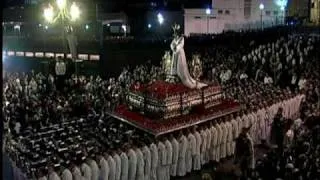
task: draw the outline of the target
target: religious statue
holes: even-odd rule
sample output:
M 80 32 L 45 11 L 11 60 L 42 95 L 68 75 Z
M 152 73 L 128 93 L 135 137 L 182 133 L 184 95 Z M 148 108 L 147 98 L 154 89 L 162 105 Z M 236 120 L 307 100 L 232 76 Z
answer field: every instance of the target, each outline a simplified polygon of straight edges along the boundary
M 178 76 L 182 83 L 186 86 L 192 89 L 197 88 L 199 89 L 203 87 L 208 86 L 206 84 L 199 82 L 191 77 L 189 71 L 184 50 L 184 36 L 180 34 L 179 35 L 180 26 L 176 24 L 173 27 L 174 34 L 174 38 L 171 43 L 170 45 L 173 55 L 172 53 L 172 57 L 171 64 L 172 62 L 170 74 L 172 76 Z
M 200 55 L 193 55 L 192 60 L 192 74 L 195 79 L 195 80 L 199 81 L 200 78 L 203 72 L 202 69 L 202 65 L 200 59 Z

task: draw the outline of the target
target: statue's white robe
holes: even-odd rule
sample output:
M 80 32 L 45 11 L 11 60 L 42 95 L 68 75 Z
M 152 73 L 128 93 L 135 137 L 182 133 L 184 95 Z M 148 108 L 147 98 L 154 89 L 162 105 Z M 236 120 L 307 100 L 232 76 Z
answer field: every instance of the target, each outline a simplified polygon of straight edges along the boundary
M 121 180 L 128 180 L 129 166 L 129 162 L 127 154 L 124 152 L 122 152 L 120 156 L 121 160 Z
M 170 168 L 172 164 L 173 160 L 173 148 L 171 143 L 168 139 L 167 141 L 166 139 L 165 144 L 167 154 L 166 167 L 166 179 L 169 180 L 170 180 Z
M 186 137 L 183 135 L 182 135 L 179 140 L 179 156 L 177 170 L 177 175 L 180 176 L 185 176 L 186 174 L 186 153 L 188 145 L 188 141 Z
M 158 148 L 153 142 L 150 146 L 151 156 L 151 178 L 149 179 L 153 180 L 157 180 L 157 170 L 159 158 L 158 152 Z
M 121 166 L 122 168 L 121 163 L 121 159 L 119 155 L 117 154 L 116 153 L 113 157 L 113 158 L 115 161 L 116 165 L 116 169 L 115 178 L 116 180 L 120 180 L 121 178 L 121 173 L 122 169 Z
M 192 171 L 192 165 L 194 152 L 193 151 L 195 146 L 193 145 L 196 145 L 195 140 L 195 138 L 192 133 L 189 133 L 187 137 L 188 141 L 188 145 L 186 155 L 187 156 L 186 159 L 186 169 L 188 173 Z
M 73 179 L 71 171 L 67 168 L 65 169 L 64 169 L 61 175 L 61 180 L 72 180 Z
M 142 151 L 138 148 L 137 150 L 136 148 L 137 163 L 137 167 L 136 180 L 145 180 L 144 172 L 145 168 L 145 164 L 144 157 Z
M 201 165 L 203 165 L 206 163 L 205 154 L 206 156 L 207 144 L 207 135 L 205 130 L 201 130 L 200 133 L 202 141 L 201 148 Z
M 117 171 L 116 167 L 116 163 L 112 156 L 110 154 L 107 160 L 109 168 L 109 178 L 107 179 L 111 180 L 115 180 L 116 178 L 116 171 Z
M 91 170 L 91 175 L 92 173 L 91 180 L 98 180 L 99 178 L 99 168 L 97 163 L 96 162 L 96 161 L 91 159 L 88 163 L 89 163 L 88 165 L 90 166 Z
M 88 180 L 91 180 L 92 175 L 92 171 L 89 165 L 85 163 L 82 163 L 80 168 L 84 178 Z
M 72 171 L 73 179 L 74 180 L 82 180 L 85 178 L 83 178 L 80 170 L 79 167 L 75 166 Z
M 211 160 L 216 161 L 217 161 L 216 156 L 217 144 L 218 138 L 216 126 L 213 125 L 211 128 L 211 134 L 212 138 L 211 147 L 210 153 L 211 151 Z
M 231 120 L 232 130 L 232 154 L 234 154 L 235 150 L 235 141 L 238 137 L 240 132 L 239 131 L 239 123 L 235 120 L 237 119 L 233 119 Z
M 55 172 L 53 172 L 48 175 L 48 180 L 60 180 L 60 179 L 59 175 Z
M 166 167 L 167 161 L 166 163 L 167 157 L 167 153 L 165 145 L 164 145 L 162 141 L 158 142 L 158 158 L 159 156 L 158 160 L 157 175 L 157 180 L 165 180 L 166 176 Z
M 232 126 L 231 122 L 227 121 L 225 124 L 227 131 L 227 144 L 226 148 L 227 152 L 227 156 L 231 156 L 233 153 L 232 145 L 233 141 L 233 137 Z
M 211 158 L 210 156 L 211 154 L 211 149 L 212 145 L 211 147 L 212 138 L 211 129 L 207 128 L 209 129 L 206 129 L 207 139 L 207 148 L 206 152 L 205 159 L 207 163 L 210 162 Z
M 144 176 L 145 180 L 149 180 L 151 175 L 151 154 L 150 150 L 148 146 L 144 146 L 142 149 L 143 156 L 144 160 Z
M 129 164 L 128 173 L 128 179 L 130 180 L 134 180 L 136 179 L 137 165 L 137 157 L 135 151 L 132 149 L 131 148 L 128 152 L 128 160 Z
M 201 168 L 201 149 L 202 141 L 201 136 L 198 131 L 195 131 L 194 136 L 196 141 L 196 145 L 194 146 L 195 148 L 195 154 L 193 160 L 193 169 L 196 170 L 200 170 Z
M 172 164 L 170 170 L 170 175 L 174 177 L 177 175 L 177 168 L 179 157 L 179 143 L 174 137 L 171 141 L 173 153 L 172 154 Z
M 221 158 L 225 158 L 227 154 L 226 150 L 227 142 L 227 131 L 228 133 L 226 126 L 225 127 L 225 123 L 222 122 L 221 124 L 220 122 L 221 130 L 222 130 L 221 137 L 220 152 L 220 156 Z
M 222 129 L 220 124 L 216 124 L 217 135 L 217 139 L 216 152 L 216 161 L 219 162 L 221 158 L 220 148 L 221 142 L 222 144 L 222 139 L 223 135 L 221 134 L 223 134 Z

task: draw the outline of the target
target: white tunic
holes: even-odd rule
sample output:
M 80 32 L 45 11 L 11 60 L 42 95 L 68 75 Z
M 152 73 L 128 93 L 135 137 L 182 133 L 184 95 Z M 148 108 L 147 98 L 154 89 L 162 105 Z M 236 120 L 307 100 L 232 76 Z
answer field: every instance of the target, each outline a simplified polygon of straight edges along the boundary
M 145 168 L 144 169 L 144 177 L 146 180 L 150 179 L 151 173 L 151 154 L 150 150 L 148 146 L 144 146 L 142 149 L 142 151 L 144 159 Z
M 157 169 L 159 158 L 158 152 L 158 148 L 153 142 L 150 146 L 151 156 L 151 178 L 149 179 L 154 180 L 158 179 L 157 178 Z
M 158 144 L 158 159 L 157 176 L 157 180 L 165 180 L 166 176 L 166 167 L 167 161 L 166 163 L 167 158 L 167 154 L 165 144 L 164 146 L 163 142 L 159 141 Z
M 220 122 L 221 132 L 222 132 L 221 135 L 220 153 L 220 158 L 225 158 L 227 154 L 226 148 L 227 144 L 227 133 L 228 133 L 227 129 L 225 125 L 226 124 L 222 122 L 221 124 Z
M 206 129 L 207 139 L 207 146 L 206 144 L 207 148 L 205 158 L 206 162 L 209 162 L 211 160 L 210 156 L 211 144 L 212 138 L 211 129 Z
M 116 178 L 116 171 L 117 171 L 116 167 L 116 163 L 111 155 L 109 155 L 107 160 L 109 168 L 109 175 L 108 179 L 111 180 L 115 180 Z
M 117 154 L 116 153 L 113 157 L 114 161 L 115 159 L 116 167 L 116 171 L 115 176 L 116 180 L 120 180 L 121 178 L 121 173 L 122 169 L 121 166 L 122 168 L 121 163 L 121 159 L 119 155 Z
M 177 168 L 179 157 L 179 143 L 174 137 L 171 141 L 173 153 L 172 154 L 172 164 L 170 170 L 170 175 L 174 177 L 175 176 L 177 175 Z
M 222 133 L 222 129 L 220 125 L 221 124 L 216 124 L 217 135 L 217 139 L 216 154 L 216 161 L 219 162 L 221 158 L 220 148 L 221 142 L 222 144 L 222 140 L 223 134 L 222 136 L 223 131 Z
M 124 152 L 122 152 L 120 156 L 121 160 L 121 180 L 128 180 L 128 179 L 129 163 L 127 154 Z
M 168 139 L 165 141 L 166 153 L 167 151 L 166 167 L 166 179 L 169 180 L 170 180 L 170 168 L 172 164 L 173 158 L 173 148 L 171 143 Z
M 195 148 L 195 152 L 193 162 L 193 169 L 196 170 L 200 170 L 201 168 L 201 150 L 202 140 L 201 136 L 198 131 L 195 131 L 194 136 L 196 141 L 196 145 L 194 146 Z
M 226 123 L 225 121 L 225 124 L 227 132 L 227 144 L 226 149 L 227 147 L 226 151 L 227 149 L 227 156 L 231 156 L 233 153 L 232 145 L 233 141 L 233 130 L 231 122 L 227 121 Z
M 234 119 L 231 120 L 232 130 L 232 154 L 234 154 L 235 150 L 235 140 L 237 139 L 240 132 L 238 131 L 240 131 L 239 128 L 239 123 Z
M 136 148 L 137 163 L 137 167 L 136 180 L 145 180 L 144 174 L 145 164 L 144 157 L 142 151 L 138 148 L 137 150 Z
M 94 180 L 98 180 L 99 176 L 99 168 L 95 160 L 90 160 L 89 163 L 89 165 L 92 171 L 92 175 L 91 179 Z
M 217 130 L 215 126 L 212 126 L 211 129 L 212 142 L 211 143 L 211 160 L 216 161 L 217 161 L 216 154 L 217 144 L 218 138 L 217 134 Z
M 206 130 L 201 130 L 200 133 L 202 141 L 201 148 L 201 165 L 203 165 L 206 163 L 205 154 L 206 156 L 207 146 L 207 137 Z
M 186 174 L 186 153 L 188 145 L 188 143 L 187 138 L 183 135 L 182 135 L 179 140 L 179 156 L 177 170 L 177 175 L 180 176 L 185 176 Z
M 72 171 L 73 179 L 76 180 L 82 180 L 83 177 L 82 176 L 80 169 L 76 166 L 75 166 Z
M 128 177 L 129 180 L 134 180 L 136 179 L 137 165 L 137 157 L 135 151 L 132 149 L 131 148 L 128 152 L 128 160 L 129 164 Z
M 83 174 L 85 179 L 90 180 L 91 180 L 92 175 L 92 171 L 90 167 L 86 163 L 82 163 L 81 168 L 80 166 L 81 170 L 82 174 Z
M 196 148 L 196 139 L 192 133 L 189 133 L 187 139 L 188 137 L 188 145 L 186 155 L 187 156 L 186 159 L 186 168 L 187 172 L 191 172 L 192 171 L 193 163 L 196 160 L 194 159 Z
M 99 162 L 100 170 L 100 172 L 99 179 L 104 180 L 108 180 L 109 174 L 110 169 L 106 160 L 102 157 Z
M 60 180 L 60 178 L 56 172 L 53 172 L 49 174 L 48 179 L 49 180 Z
M 47 180 L 47 177 L 45 176 L 38 178 L 38 180 Z M 71 179 L 72 180 L 72 176 Z

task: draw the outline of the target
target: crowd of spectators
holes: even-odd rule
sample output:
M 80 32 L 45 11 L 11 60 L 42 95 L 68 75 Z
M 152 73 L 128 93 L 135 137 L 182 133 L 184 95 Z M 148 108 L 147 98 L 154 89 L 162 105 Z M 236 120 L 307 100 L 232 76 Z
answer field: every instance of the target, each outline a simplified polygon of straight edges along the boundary
M 49 172 L 55 166 L 51 163 L 58 163 L 63 158 L 65 163 L 79 154 L 50 154 L 64 148 L 62 140 L 66 136 L 70 137 L 68 146 L 77 146 L 73 151 L 80 151 L 82 155 L 99 151 L 111 154 L 125 152 L 136 144 L 144 145 L 152 142 L 152 138 L 132 127 L 112 119 L 107 113 L 118 105 L 125 102 L 125 95 L 131 84 L 135 82 L 148 83 L 162 76 L 161 67 L 154 66 L 150 62 L 134 67 L 126 67 L 118 78 L 112 78 L 104 80 L 98 76 L 87 77 L 76 75 L 63 78 L 63 82 L 53 75 L 46 76 L 41 73 L 32 72 L 31 74 L 17 73 L 4 73 L 4 117 L 6 128 L 10 133 L 8 151 L 15 149 L 13 153 L 9 153 L 11 157 L 23 156 L 13 146 L 32 139 L 40 139 L 43 145 L 53 142 L 52 149 L 41 147 L 39 151 L 33 144 L 22 143 L 21 144 L 36 152 L 28 160 L 42 161 L 37 156 L 51 155 L 44 163 L 49 163 Z M 227 97 L 234 98 L 243 106 L 243 114 L 284 101 L 301 93 L 305 95 L 305 99 L 302 103 L 300 112 L 291 117 L 295 120 L 292 126 L 294 137 L 284 154 L 280 155 L 271 151 L 261 160 L 257 161 L 256 170 L 252 172 L 251 178 L 273 179 L 278 178 L 288 179 L 293 178 L 313 179 L 319 177 L 319 161 L 316 157 L 319 153 L 319 125 L 319 85 L 319 38 L 308 36 L 288 36 L 278 37 L 274 31 L 270 38 L 266 38 L 260 42 L 256 41 L 255 36 L 241 35 L 245 45 L 237 49 L 230 46 L 235 35 L 225 34 L 215 38 L 221 38 L 219 46 L 208 44 L 204 51 L 200 46 L 195 52 L 200 53 L 204 63 L 204 74 L 203 79 L 220 82 L 223 87 Z M 61 166 L 80 166 L 85 161 L 77 159 Z M 30 176 L 35 176 L 36 170 L 29 165 L 20 167 L 28 172 Z M 273 169 L 275 176 L 270 178 L 269 170 Z M 41 168 L 38 174 L 41 178 L 45 171 Z M 22 162 L 26 159 L 12 158 L 17 162 Z M 48 136 L 42 133 L 51 131 Z M 67 133 L 56 136 L 61 132 Z

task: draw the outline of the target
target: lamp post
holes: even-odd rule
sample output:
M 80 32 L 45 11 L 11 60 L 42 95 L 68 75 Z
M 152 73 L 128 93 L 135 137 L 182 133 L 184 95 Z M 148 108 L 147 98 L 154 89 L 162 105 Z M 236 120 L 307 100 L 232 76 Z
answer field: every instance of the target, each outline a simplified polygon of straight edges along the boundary
M 79 20 L 80 18 L 80 14 L 81 14 L 79 6 L 74 2 L 69 2 L 66 0 L 56 0 L 56 2 L 54 5 L 48 4 L 48 5 L 43 11 L 43 15 L 46 21 L 51 24 L 58 23 L 63 26 L 62 37 L 64 49 L 64 55 L 66 55 L 66 47 L 65 43 L 66 37 L 66 33 L 70 34 L 68 35 L 73 35 L 73 31 L 72 24 Z M 74 47 L 70 47 L 71 43 L 69 45 L 71 52 L 72 59 L 75 63 L 75 68 L 76 74 L 78 70 L 76 61 L 77 55 L 75 48 L 75 44 L 73 41 L 72 46 Z
M 207 8 L 206 10 L 207 20 L 207 34 L 209 34 L 209 17 L 211 13 L 211 9 Z
M 282 23 L 285 24 L 285 6 L 281 6 L 280 9 L 281 11 L 282 17 L 281 20 L 282 18 Z
M 263 25 L 262 16 L 263 16 L 264 4 L 262 3 L 261 2 L 259 6 L 260 12 L 260 19 L 261 27 L 261 31 L 263 29 Z

